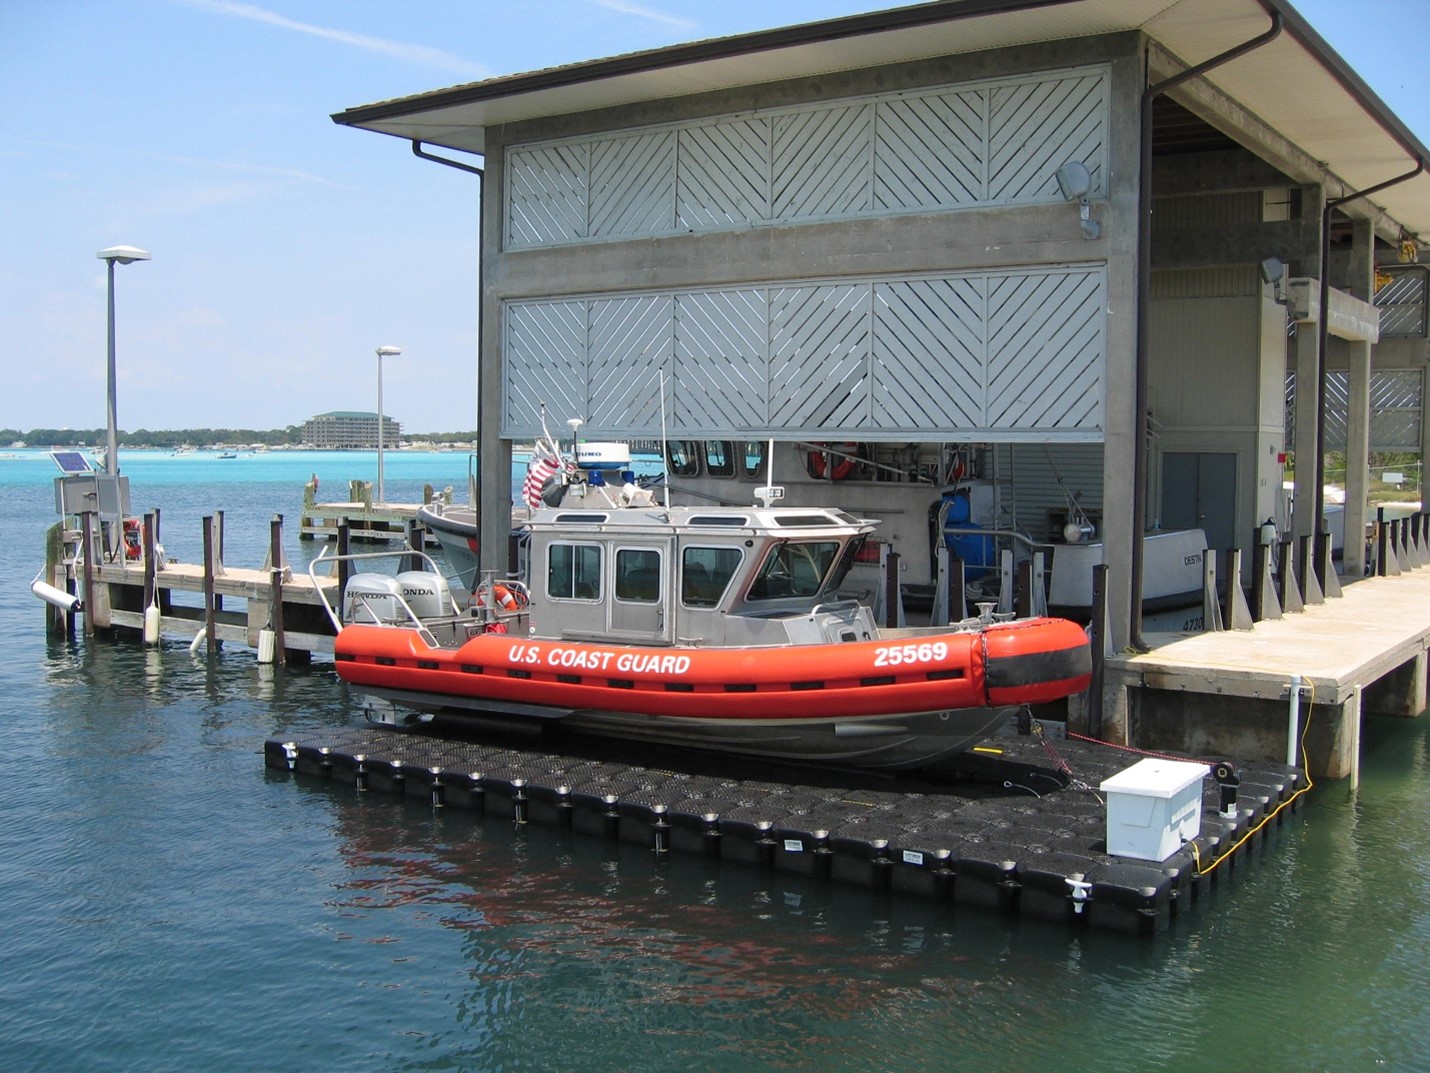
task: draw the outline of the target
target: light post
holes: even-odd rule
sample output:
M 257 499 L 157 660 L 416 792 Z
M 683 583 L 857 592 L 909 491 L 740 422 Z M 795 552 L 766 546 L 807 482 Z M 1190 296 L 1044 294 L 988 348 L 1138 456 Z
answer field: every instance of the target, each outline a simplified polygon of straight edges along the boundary
M 377 347 L 376 353 L 378 361 L 377 398 L 378 443 L 377 450 L 377 503 L 385 503 L 385 495 L 383 479 L 384 455 L 384 428 L 382 362 L 382 358 L 400 355 L 401 348 L 391 345 Z
M 126 265 L 135 261 L 152 259 L 149 252 L 130 246 L 115 246 L 97 252 L 97 258 L 107 261 L 108 287 L 107 387 L 107 446 L 105 463 L 107 475 L 118 474 L 117 457 L 117 420 L 115 338 L 115 303 L 114 268 L 116 262 Z

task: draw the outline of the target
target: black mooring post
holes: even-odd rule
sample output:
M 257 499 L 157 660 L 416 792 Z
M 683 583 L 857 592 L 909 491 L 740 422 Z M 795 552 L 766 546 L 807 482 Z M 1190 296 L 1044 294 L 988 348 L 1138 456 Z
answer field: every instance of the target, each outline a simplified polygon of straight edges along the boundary
M 215 541 L 214 536 L 214 517 L 210 515 L 202 519 L 203 535 L 203 594 L 205 618 L 205 638 L 207 654 L 212 658 L 217 652 L 214 576 Z
M 346 558 L 350 553 L 350 526 L 347 517 L 342 517 L 337 520 L 336 531 L 338 566 L 337 576 L 338 580 L 337 607 L 342 608 L 347 586 L 352 573 L 352 565 L 350 560 Z
M 1106 626 L 1107 618 L 1107 582 L 1108 568 L 1104 563 L 1093 567 L 1092 613 L 1089 638 L 1092 670 L 1088 693 L 1087 709 L 1088 735 L 1093 738 L 1101 739 L 1103 716 L 1103 694 Z
M 891 551 L 887 554 L 885 584 L 886 623 L 887 628 L 898 628 L 899 581 L 898 577 L 900 553 Z
M 1385 508 L 1378 506 L 1376 514 L 1376 559 L 1375 572 L 1376 576 L 1386 576 L 1387 569 L 1388 534 L 1385 519 Z

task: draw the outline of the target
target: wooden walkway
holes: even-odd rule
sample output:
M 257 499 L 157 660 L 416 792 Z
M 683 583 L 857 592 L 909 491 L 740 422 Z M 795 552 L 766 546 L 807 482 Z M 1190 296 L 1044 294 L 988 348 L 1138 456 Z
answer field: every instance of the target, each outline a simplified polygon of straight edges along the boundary
M 1108 659 L 1105 671 L 1110 688 L 1103 695 L 1125 697 L 1125 709 L 1105 713 L 1103 736 L 1149 748 L 1204 752 L 1214 747 L 1245 758 L 1286 759 L 1304 744 L 1313 775 L 1357 778 L 1362 710 L 1405 716 L 1419 715 L 1427 706 L 1427 649 L 1430 645 L 1430 569 L 1420 568 L 1394 576 L 1372 577 L 1343 584 L 1343 595 L 1278 618 L 1259 621 L 1253 629 L 1208 633 L 1156 633 L 1143 636 L 1152 647 L 1147 653 L 1124 652 Z M 1297 739 L 1291 712 L 1299 706 L 1306 737 Z

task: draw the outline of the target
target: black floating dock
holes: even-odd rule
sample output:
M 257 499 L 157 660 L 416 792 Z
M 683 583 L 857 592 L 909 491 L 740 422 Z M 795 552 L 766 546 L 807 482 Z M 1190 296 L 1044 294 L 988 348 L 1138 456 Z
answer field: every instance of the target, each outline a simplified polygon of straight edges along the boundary
M 307 743 L 270 739 L 264 747 L 267 767 L 473 811 L 512 822 L 547 824 L 582 834 L 643 845 L 656 853 L 677 852 L 996 912 L 1134 934 L 1160 932 L 1296 812 L 1307 782 L 1301 770 L 1278 764 L 1239 764 L 1235 808 L 1223 810 L 1224 788 L 1209 775 L 1202 786 L 1201 835 L 1158 864 L 1106 854 L 1106 811 L 1097 786 L 1141 757 L 1123 750 L 1031 734 L 992 738 L 931 774 L 893 780 L 854 773 L 770 768 L 700 754 L 643 752 L 640 766 L 607 745 L 563 743 L 558 753 L 373 725 L 341 729 Z

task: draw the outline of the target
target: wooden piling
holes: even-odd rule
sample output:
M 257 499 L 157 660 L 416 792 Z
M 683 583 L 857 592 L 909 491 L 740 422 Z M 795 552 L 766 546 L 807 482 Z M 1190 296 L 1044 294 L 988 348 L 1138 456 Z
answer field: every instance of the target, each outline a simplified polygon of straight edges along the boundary
M 210 515 L 203 518 L 203 594 L 206 650 L 210 658 L 217 653 L 217 636 L 216 604 L 214 586 L 215 546 L 214 517 Z
M 83 599 L 85 611 L 83 632 L 86 639 L 94 636 L 94 624 L 92 610 L 94 606 L 94 572 L 93 557 L 95 544 L 94 539 L 94 512 L 86 511 L 81 516 L 81 529 L 83 544 Z
M 280 665 L 286 665 L 283 596 L 284 575 L 282 551 L 282 514 L 275 514 L 271 520 L 270 529 L 271 591 L 271 627 L 274 633 L 274 662 Z

